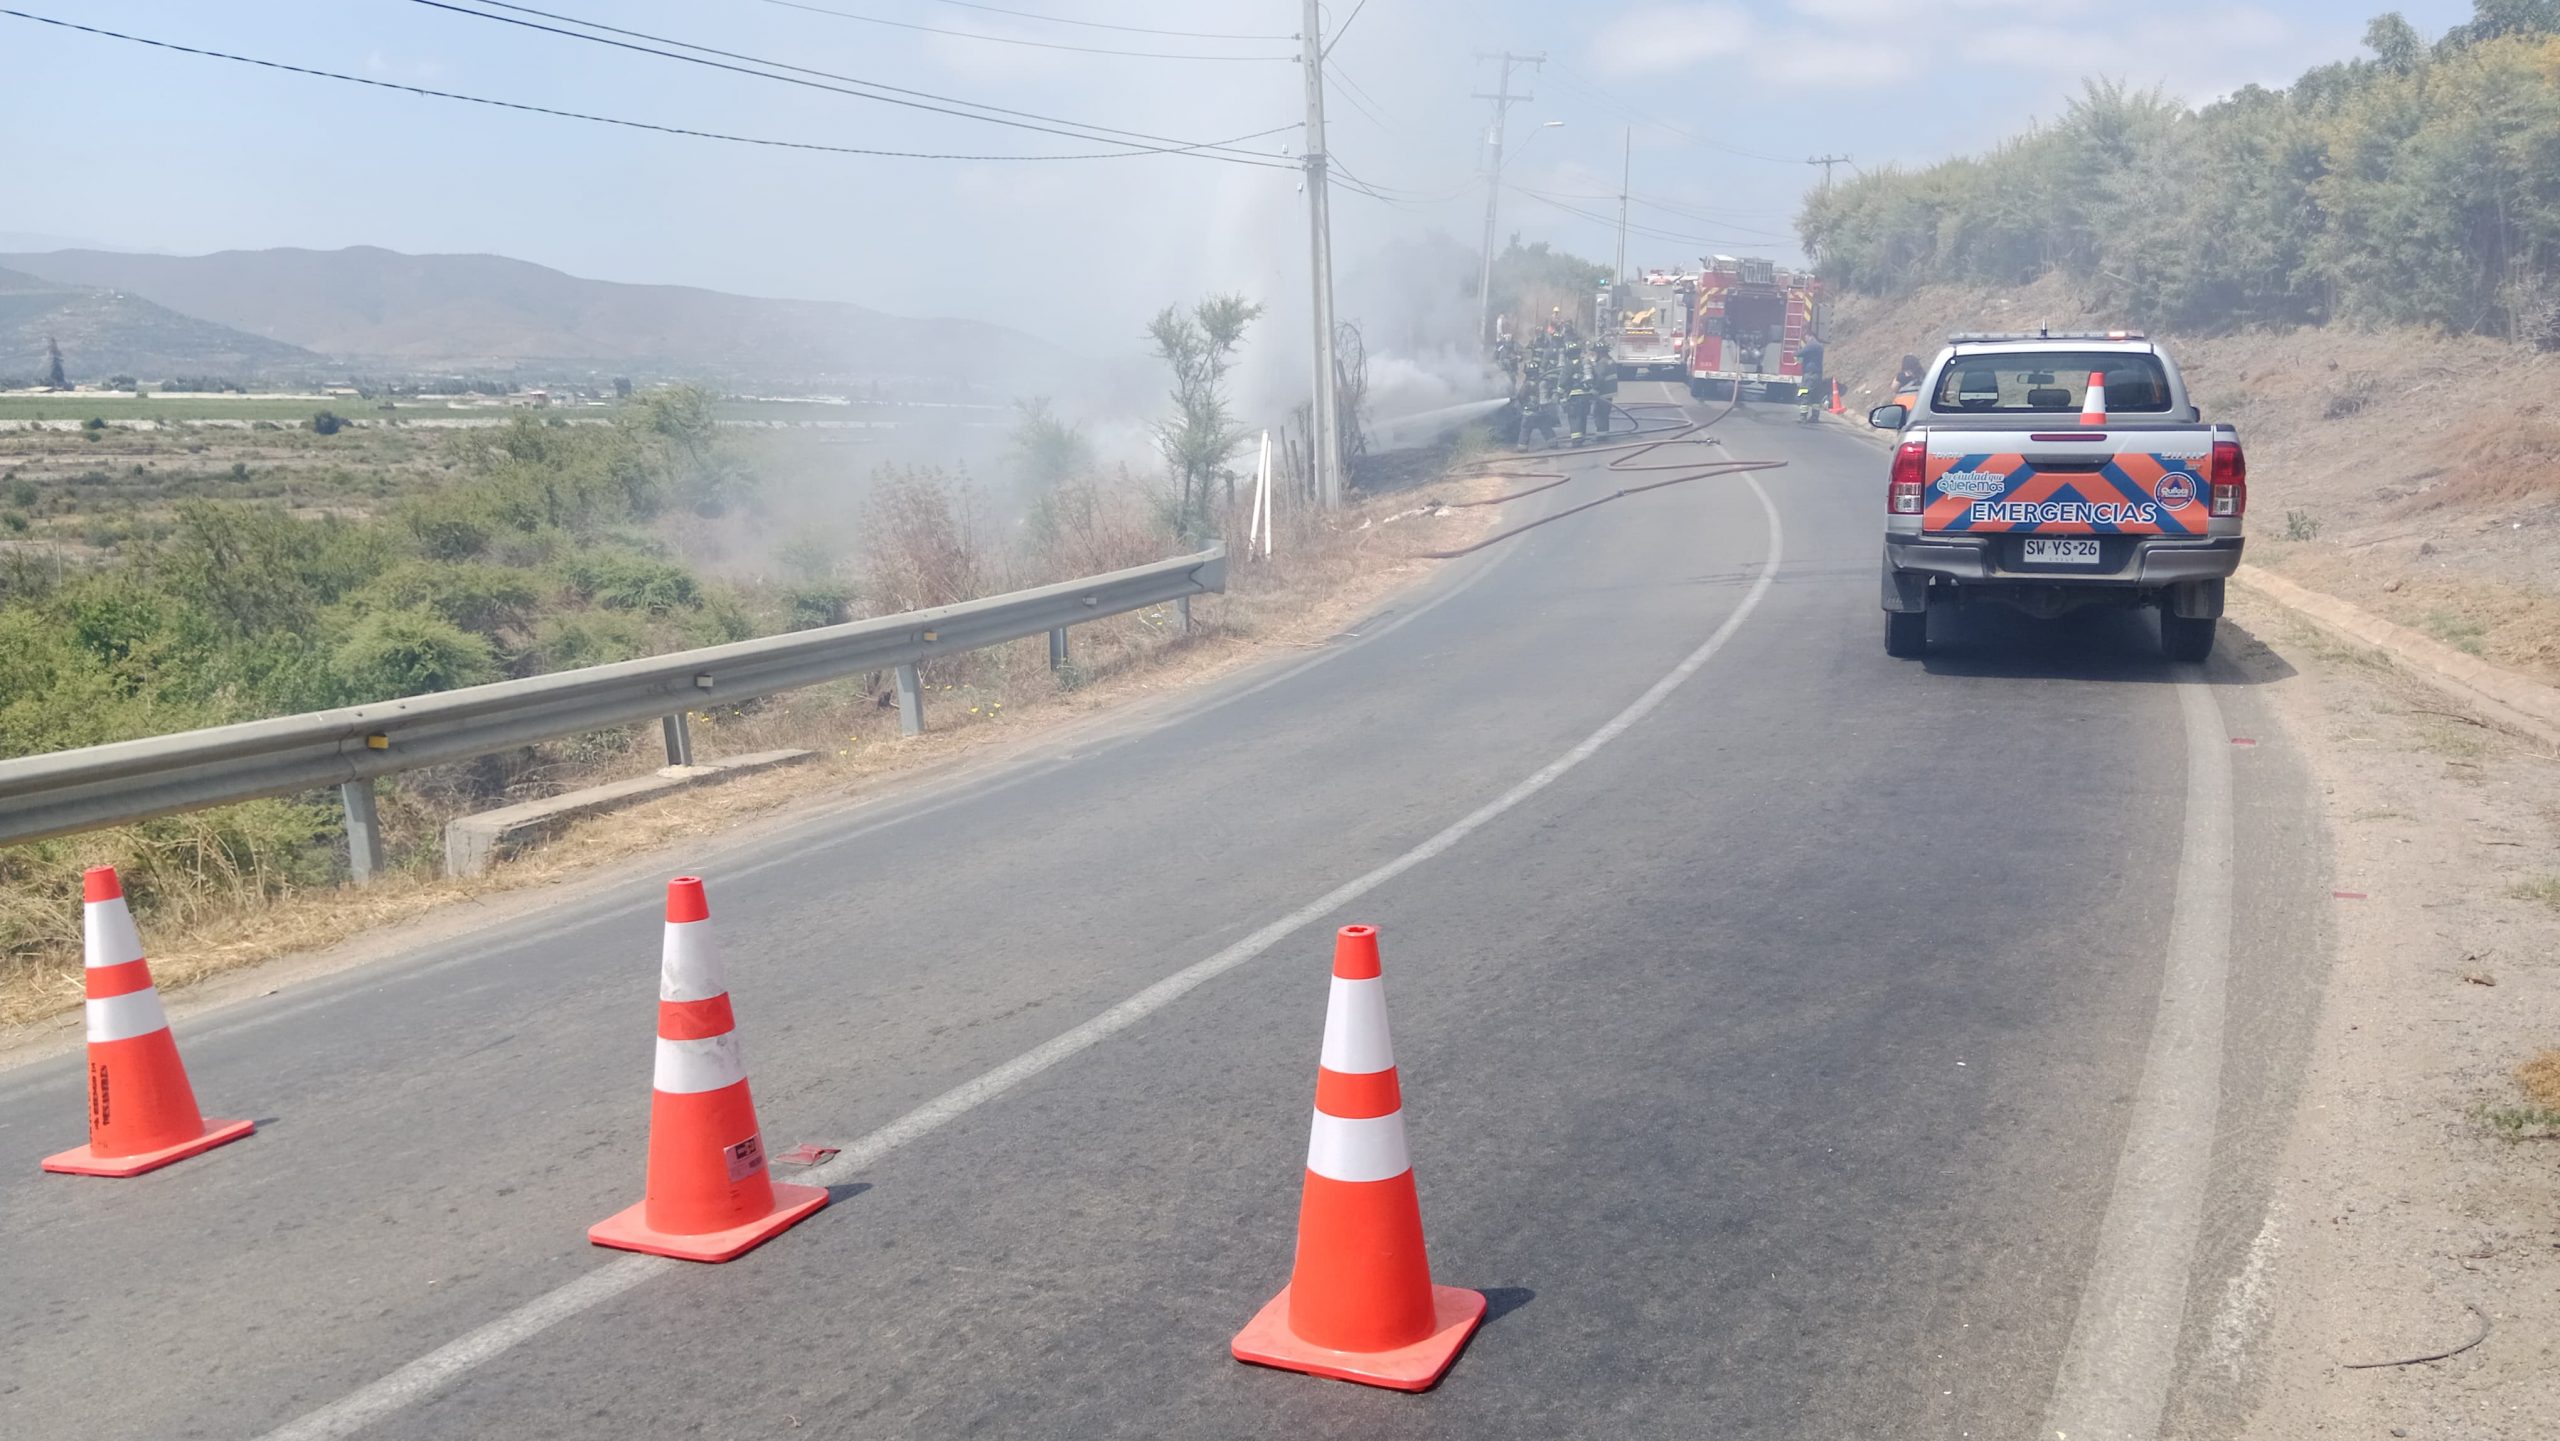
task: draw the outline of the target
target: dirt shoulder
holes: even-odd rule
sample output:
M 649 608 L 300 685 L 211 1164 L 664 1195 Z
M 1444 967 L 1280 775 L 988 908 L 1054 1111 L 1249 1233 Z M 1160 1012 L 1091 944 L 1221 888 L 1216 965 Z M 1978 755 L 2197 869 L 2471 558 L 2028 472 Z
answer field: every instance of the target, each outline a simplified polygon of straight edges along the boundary
M 1517 482 L 1489 475 L 1439 481 L 1358 502 L 1320 536 L 1286 536 L 1304 549 L 1290 564 L 1234 581 L 1230 594 L 1194 600 L 1195 634 L 1175 636 L 1170 606 L 1077 641 L 1078 667 L 1068 683 L 1048 676 L 1043 639 L 1015 643 L 1001 671 L 1037 672 L 1037 684 L 928 686 L 925 734 L 903 739 L 866 691 L 839 685 L 777 712 L 695 718 L 696 750 L 707 758 L 796 744 L 818 752 L 811 762 L 686 792 L 576 824 L 552 841 L 467 880 L 398 872 L 370 886 L 294 893 L 268 903 L 144 927 L 156 981 L 186 1005 L 209 1004 L 366 962 L 382 952 L 385 935 L 401 943 L 477 927 L 520 904 L 552 904 L 552 898 L 641 863 L 663 866 L 684 843 L 785 824 L 969 775 L 1078 738 L 1250 666 L 1315 652 L 1439 570 L 1424 553 L 1463 547 L 1499 526 L 1502 506 L 1447 507 L 1507 493 Z M 76 1044 L 82 988 L 77 949 L 0 973 L 0 1066 Z M 1263 564 L 1237 556 L 1230 573 Z
M 2560 1193 L 2560 1139 L 2537 1119 L 2517 1068 L 2560 1038 L 2560 760 L 2535 741 L 2494 728 L 2458 702 L 2362 648 L 2338 643 L 2267 600 L 2235 596 L 2233 620 L 2280 650 L 2297 672 L 2267 691 L 2318 780 L 2334 849 L 2336 949 L 2291 1134 L 2278 1161 L 2269 1216 L 2244 1280 L 2265 1323 L 2256 1369 L 2264 1381 L 2243 1441 L 2297 1441 L 2314 1436 L 2538 1439 L 2560 1431 L 2560 1245 L 2552 1224 Z M 2448 1359 L 2391 1365 L 2463 1346 L 2486 1327 L 2486 1338 Z

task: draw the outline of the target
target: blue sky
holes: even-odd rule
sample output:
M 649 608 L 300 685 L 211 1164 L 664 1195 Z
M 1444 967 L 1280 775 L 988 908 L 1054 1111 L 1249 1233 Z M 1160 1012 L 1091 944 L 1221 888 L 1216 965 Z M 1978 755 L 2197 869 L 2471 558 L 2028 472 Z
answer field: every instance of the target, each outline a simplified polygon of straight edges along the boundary
M 1223 287 L 1271 298 L 1280 334 L 1300 331 L 1306 226 L 1293 172 L 1172 157 L 1046 162 L 889 160 L 758 149 L 512 113 L 159 52 L 0 17 L 0 126 L 19 143 L 0 230 L 178 252 L 277 245 L 503 253 L 598 277 L 852 301 L 895 312 L 994 319 L 1100 351 L 1123 345 L 1164 301 Z M 1561 206 L 1613 215 L 1622 142 L 1633 128 L 1638 265 L 1681 263 L 1704 251 L 1791 253 L 1788 221 L 1816 154 L 1849 154 L 1858 167 L 1917 163 L 1994 144 L 2100 73 L 2197 100 L 2353 53 L 2372 7 L 2307 0 L 1763 0 L 1755 3 L 1368 0 L 1334 48 L 1333 150 L 1352 172 L 1400 199 L 1336 198 L 1337 242 L 1347 271 L 1388 243 L 1436 228 L 1473 245 L 1483 218 L 1484 49 L 1544 52 L 1550 63 L 1520 75 L 1537 100 L 1513 108 L 1506 179 L 1552 199 L 1505 193 L 1501 228 L 1606 258 L 1614 232 Z M 8 0 L 13 8 L 264 59 L 636 120 L 830 144 L 982 154 L 1091 149 L 1088 145 L 613 51 L 399 0 Z M 809 0 L 810 5 L 969 34 L 907 31 L 765 0 L 527 0 L 537 8 L 892 84 L 1165 136 L 1213 140 L 1297 121 L 1303 100 L 1289 40 L 1189 40 L 1012 17 L 943 0 Z M 1002 8 L 1113 25 L 1289 36 L 1300 7 L 1279 0 L 993 0 Z M 2397 7 L 2429 34 L 2467 16 L 2469 0 L 2418 0 Z M 1113 57 L 1004 40 L 1256 57 L 1242 60 Z M 1294 132 L 1253 144 L 1295 154 Z M 1336 26 L 1355 0 L 1330 0 Z

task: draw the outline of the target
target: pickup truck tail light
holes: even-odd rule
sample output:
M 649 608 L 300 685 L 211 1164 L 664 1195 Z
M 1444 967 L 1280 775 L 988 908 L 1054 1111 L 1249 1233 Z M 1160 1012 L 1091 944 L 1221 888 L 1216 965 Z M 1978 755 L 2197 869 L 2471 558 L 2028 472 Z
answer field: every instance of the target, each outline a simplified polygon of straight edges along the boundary
M 1891 465 L 1889 488 L 1889 513 L 1897 515 L 1921 515 L 1925 507 L 1927 445 L 1921 441 L 1908 441 L 1898 446 Z
M 2211 515 L 2218 518 L 2244 516 L 2247 508 L 2247 468 L 2244 451 L 2238 441 L 2215 441 L 2212 449 L 2210 481 L 2211 491 Z

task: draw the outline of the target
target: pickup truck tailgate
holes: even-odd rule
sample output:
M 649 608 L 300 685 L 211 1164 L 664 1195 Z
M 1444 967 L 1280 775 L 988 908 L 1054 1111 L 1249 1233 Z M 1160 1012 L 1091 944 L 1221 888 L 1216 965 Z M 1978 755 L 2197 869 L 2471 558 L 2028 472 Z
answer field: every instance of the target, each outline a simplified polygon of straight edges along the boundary
M 2213 436 L 2211 430 L 2198 428 L 2097 434 L 2033 436 L 2017 432 L 1932 432 L 1928 437 L 1926 500 L 1921 527 L 1925 533 L 2205 536 L 2211 507 L 2207 485 Z

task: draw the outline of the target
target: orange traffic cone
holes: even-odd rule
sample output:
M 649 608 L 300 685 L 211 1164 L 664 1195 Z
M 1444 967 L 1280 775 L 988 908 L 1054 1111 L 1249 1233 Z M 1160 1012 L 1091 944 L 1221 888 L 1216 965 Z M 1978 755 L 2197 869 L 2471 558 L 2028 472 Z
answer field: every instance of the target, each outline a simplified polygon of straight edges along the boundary
M 2093 371 L 2090 375 L 2084 401 L 2084 407 L 2079 423 L 2084 426 L 2105 426 L 2108 422 L 2104 378 L 2103 372 Z
M 712 936 L 703 884 L 693 876 L 669 882 L 648 1161 L 643 1201 L 591 1227 L 588 1239 L 599 1245 L 703 1262 L 725 1262 L 770 1239 L 826 1204 L 825 1189 L 772 1182 L 734 1029 L 732 1010 Z
M 1399 1084 L 1391 1049 L 1375 927 L 1354 925 L 1338 934 L 1302 1201 L 1296 1259 L 1289 1284 L 1234 1338 L 1230 1349 L 1238 1360 L 1409 1392 L 1428 1389 L 1443 1376 L 1484 1315 L 1487 1298 L 1475 1291 L 1432 1284 L 1402 1121 Z
M 252 1120 L 206 1120 L 201 1114 L 172 1036 L 115 869 L 101 866 L 84 874 L 85 1011 L 90 1089 L 90 1143 L 46 1158 L 40 1164 L 48 1172 L 125 1178 L 154 1170 L 252 1133 Z
M 1835 378 L 1831 384 L 1831 396 L 1828 408 L 1829 413 L 1836 416 L 1846 414 L 1840 382 Z

